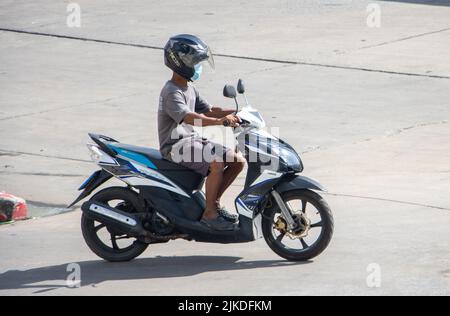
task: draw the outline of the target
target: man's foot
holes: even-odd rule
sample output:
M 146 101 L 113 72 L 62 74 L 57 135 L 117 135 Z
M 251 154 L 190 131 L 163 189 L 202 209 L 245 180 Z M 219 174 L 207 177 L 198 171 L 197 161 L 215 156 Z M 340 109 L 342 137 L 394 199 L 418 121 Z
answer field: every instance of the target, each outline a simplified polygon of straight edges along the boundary
M 220 217 L 221 217 L 227 221 L 231 223 L 237 223 L 239 219 L 238 215 L 232 214 L 227 211 L 225 207 L 219 207 L 217 210 L 218 213 Z
M 230 222 L 219 216 L 220 217 L 218 217 L 214 219 L 206 219 L 204 218 L 199 222 L 205 225 L 214 230 L 221 231 L 232 231 L 237 229 L 237 225 L 234 224 Z

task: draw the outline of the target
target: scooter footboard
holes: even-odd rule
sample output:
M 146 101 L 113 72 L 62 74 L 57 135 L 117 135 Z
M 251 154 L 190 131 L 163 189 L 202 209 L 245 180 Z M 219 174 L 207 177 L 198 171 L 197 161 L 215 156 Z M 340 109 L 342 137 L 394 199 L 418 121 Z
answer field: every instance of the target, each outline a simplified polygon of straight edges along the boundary
M 181 217 L 170 211 L 160 209 L 158 211 L 170 220 L 170 221 L 180 233 L 189 235 L 189 238 L 198 242 L 219 243 L 225 244 L 234 243 L 242 243 L 249 242 L 254 240 L 252 230 L 252 221 L 246 217 L 240 219 L 239 229 L 234 231 L 214 231 L 202 224 L 198 221 L 194 221 Z

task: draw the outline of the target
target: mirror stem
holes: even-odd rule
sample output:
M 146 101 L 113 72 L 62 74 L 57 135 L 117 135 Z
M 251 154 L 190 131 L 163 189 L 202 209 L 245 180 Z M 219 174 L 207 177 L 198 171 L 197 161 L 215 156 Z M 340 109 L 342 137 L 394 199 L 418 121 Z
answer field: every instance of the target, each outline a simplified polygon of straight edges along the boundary
M 243 94 L 243 96 L 247 106 L 249 106 L 249 104 L 247 98 L 245 94 Z

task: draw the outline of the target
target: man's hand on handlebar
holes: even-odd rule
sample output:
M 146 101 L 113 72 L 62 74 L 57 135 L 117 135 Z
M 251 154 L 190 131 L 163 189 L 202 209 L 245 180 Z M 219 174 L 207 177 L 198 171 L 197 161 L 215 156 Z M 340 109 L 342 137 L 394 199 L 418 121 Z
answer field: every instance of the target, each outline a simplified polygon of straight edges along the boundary
M 231 115 L 227 115 L 227 116 L 220 119 L 222 125 L 226 126 L 227 127 L 236 127 L 240 126 L 241 119 L 237 116 L 233 114 L 229 114 Z

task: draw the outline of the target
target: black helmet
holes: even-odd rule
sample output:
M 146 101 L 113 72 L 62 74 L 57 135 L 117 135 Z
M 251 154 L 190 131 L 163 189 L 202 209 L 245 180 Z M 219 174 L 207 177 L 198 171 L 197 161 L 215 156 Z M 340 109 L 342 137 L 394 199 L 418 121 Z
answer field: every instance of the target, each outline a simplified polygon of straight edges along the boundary
M 195 66 L 204 61 L 208 61 L 211 67 L 214 68 L 214 60 L 210 48 L 200 39 L 194 35 L 182 34 L 170 38 L 164 49 L 164 53 L 165 65 L 181 76 L 189 80 L 194 76 L 195 70 Z

